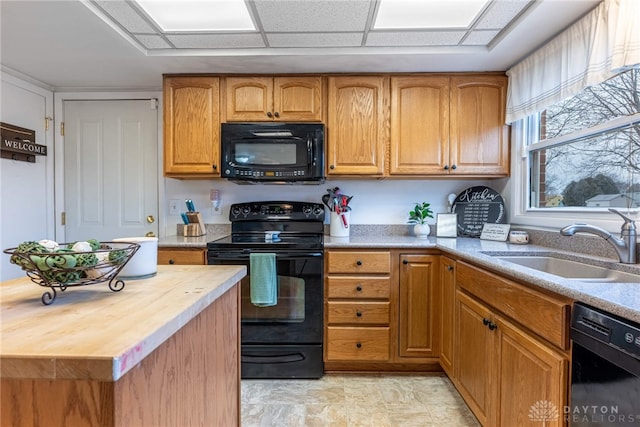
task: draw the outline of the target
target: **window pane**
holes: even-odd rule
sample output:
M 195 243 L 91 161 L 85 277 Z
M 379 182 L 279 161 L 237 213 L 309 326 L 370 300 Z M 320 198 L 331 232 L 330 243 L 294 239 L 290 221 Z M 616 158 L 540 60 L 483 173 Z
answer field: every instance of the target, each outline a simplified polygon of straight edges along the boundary
M 640 201 L 640 125 L 636 124 L 627 127 L 557 146 L 530 152 L 531 178 L 531 206 L 540 208 L 561 207 L 639 207 Z
M 587 88 L 579 94 L 555 105 L 543 112 L 540 122 L 540 139 L 550 139 L 604 123 L 618 117 L 631 115 L 640 112 L 640 69 L 633 69 L 612 78 L 598 85 Z

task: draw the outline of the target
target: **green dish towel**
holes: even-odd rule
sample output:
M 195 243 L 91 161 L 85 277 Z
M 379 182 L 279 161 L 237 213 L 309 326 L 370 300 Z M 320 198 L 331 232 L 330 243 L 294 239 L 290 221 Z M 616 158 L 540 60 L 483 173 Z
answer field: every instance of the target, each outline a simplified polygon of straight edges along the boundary
M 276 267 L 276 253 L 250 253 L 250 295 L 251 303 L 260 307 L 276 306 L 278 297 L 277 293 L 278 283 Z

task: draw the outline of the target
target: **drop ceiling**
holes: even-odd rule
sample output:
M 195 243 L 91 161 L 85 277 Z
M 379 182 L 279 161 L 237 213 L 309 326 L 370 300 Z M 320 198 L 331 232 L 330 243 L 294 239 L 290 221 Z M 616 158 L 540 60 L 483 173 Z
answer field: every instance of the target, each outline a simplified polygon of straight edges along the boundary
M 1 32 L 0 58 L 3 72 L 19 76 L 55 90 L 158 90 L 163 73 L 262 73 L 504 71 L 596 6 L 598 0 L 488 0 L 466 25 L 451 27 L 414 28 L 402 30 L 391 28 L 378 29 L 373 25 L 381 3 L 375 0 L 246 0 L 255 30 L 211 32 L 164 31 L 136 2 L 116 0 L 59 1 L 24 1 L 2 0 L 0 4 Z M 444 0 L 458 3 L 465 8 L 464 0 Z

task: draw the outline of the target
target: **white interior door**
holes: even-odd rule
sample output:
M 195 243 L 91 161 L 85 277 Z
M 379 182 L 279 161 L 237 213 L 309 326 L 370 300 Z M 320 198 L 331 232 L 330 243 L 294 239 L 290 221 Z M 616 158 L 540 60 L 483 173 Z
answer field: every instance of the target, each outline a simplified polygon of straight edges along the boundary
M 158 139 L 158 110 L 150 100 L 97 100 L 83 101 L 69 100 L 64 102 L 65 131 L 64 154 L 64 186 L 66 219 L 65 240 L 69 242 L 94 238 L 105 242 L 118 237 L 132 237 L 158 233 L 158 192 L 157 161 Z

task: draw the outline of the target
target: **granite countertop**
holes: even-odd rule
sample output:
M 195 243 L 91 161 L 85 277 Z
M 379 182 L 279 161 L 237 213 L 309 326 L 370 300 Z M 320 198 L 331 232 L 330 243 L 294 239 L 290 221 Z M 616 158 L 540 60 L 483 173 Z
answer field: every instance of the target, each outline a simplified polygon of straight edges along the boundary
M 585 259 L 603 266 L 640 274 L 640 265 L 624 265 L 616 262 L 610 258 L 589 255 L 537 245 L 520 245 L 503 242 L 490 241 L 473 238 L 438 238 L 431 236 L 425 239 L 403 234 L 399 226 L 395 234 L 380 233 L 378 229 L 368 230 L 372 232 L 354 233 L 349 237 L 332 237 L 325 234 L 324 245 L 326 249 L 371 248 L 390 248 L 423 249 L 434 248 L 510 277 L 571 298 L 640 323 L 640 283 L 620 283 L 586 282 L 564 279 L 560 277 L 524 267 L 497 258 L 484 252 L 515 254 L 532 252 L 559 253 L 568 258 L 572 258 L 578 261 Z M 209 235 L 201 243 L 190 239 L 194 238 L 171 237 L 160 241 L 160 246 L 206 246 L 206 242 L 225 236 L 223 234 L 217 236 Z
M 104 381 L 116 381 L 232 287 L 246 275 L 246 266 L 168 266 L 160 265 L 154 277 L 137 280 L 127 280 L 121 292 L 111 292 L 106 283 L 66 289 L 49 307 L 40 302 L 41 294 L 49 289 L 38 286 L 25 277 L 5 281 L 0 284 L 0 373 L 2 378 L 85 379 Z

